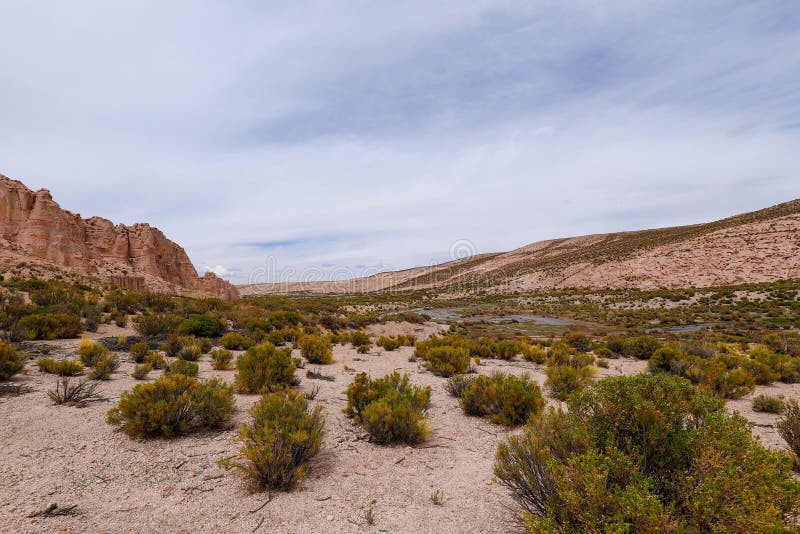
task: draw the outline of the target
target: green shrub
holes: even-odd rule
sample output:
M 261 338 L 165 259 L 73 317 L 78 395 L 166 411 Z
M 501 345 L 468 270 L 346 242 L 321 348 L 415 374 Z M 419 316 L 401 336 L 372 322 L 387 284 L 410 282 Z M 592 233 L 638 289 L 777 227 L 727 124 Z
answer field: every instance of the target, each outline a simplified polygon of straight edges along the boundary
M 610 350 L 615 354 L 619 355 L 623 353 L 625 342 L 626 344 L 627 339 L 625 336 L 619 335 L 609 335 L 604 338 L 603 342 L 606 348 Z
M 747 420 L 737 415 L 727 416 L 720 403 L 678 377 L 660 374 L 602 379 L 568 400 L 569 412 L 551 409 L 540 417 L 531 419 L 522 433 L 510 436 L 499 446 L 494 473 L 512 492 L 526 512 L 525 521 L 529 532 L 789 532 L 795 515 L 800 511 L 800 482 L 793 480 L 786 454 L 766 449 L 751 435 Z
M 183 339 L 175 333 L 171 333 L 160 347 L 165 353 L 169 357 L 177 357 L 181 350 L 184 346 Z
M 427 437 L 429 432 L 425 413 L 429 405 L 431 391 L 430 387 L 421 388 L 410 384 L 408 375 L 401 375 L 395 372 L 382 378 L 373 380 L 366 373 L 359 373 L 347 389 L 348 404 L 345 413 L 363 426 L 375 442 L 380 443 L 402 442 L 412 444 L 424 441 Z
M 196 377 L 199 371 L 199 365 L 191 361 L 179 359 L 169 364 L 168 368 L 164 372 L 168 374 L 180 374 L 191 377 Z
M 80 341 L 78 348 L 78 354 L 82 364 L 88 367 L 94 367 L 98 361 L 108 355 L 108 349 L 99 343 L 85 338 Z
M 155 337 L 170 334 L 176 330 L 181 321 L 180 317 L 174 315 L 162 314 L 149 314 L 134 317 L 133 321 L 133 328 L 139 335 L 147 337 Z
M 140 365 L 139 364 L 135 365 L 131 375 L 133 379 L 140 380 L 145 380 L 150 372 L 153 368 L 152 368 L 151 364 L 145 363 Z
M 145 364 L 149 364 L 154 369 L 162 369 L 166 368 L 167 364 L 166 360 L 162 354 L 156 351 L 150 351 L 145 357 Z
M 277 346 L 287 343 L 296 343 L 303 335 L 303 331 L 297 328 L 282 328 L 271 331 L 267 334 L 266 339 L 269 342 Z
M 291 359 L 291 348 L 278 349 L 270 343 L 266 343 L 250 347 L 245 354 L 239 357 L 236 362 L 237 372 L 235 379 L 236 386 L 242 393 L 265 393 L 293 385 L 295 381 L 294 375 L 295 365 Z
M 753 399 L 752 406 L 753 410 L 757 412 L 761 412 L 779 414 L 783 412 L 784 408 L 784 402 L 782 399 L 762 394 L 757 396 Z
M 306 335 L 299 339 L 299 347 L 303 356 L 309 363 L 318 364 L 328 364 L 333 362 L 332 344 L 329 340 L 323 337 L 314 335 Z
M 547 353 L 543 346 L 537 345 L 526 345 L 523 351 L 523 358 L 527 361 L 533 362 L 538 364 L 542 364 L 546 361 Z
M 553 398 L 563 401 L 567 399 L 570 394 L 584 389 L 592 383 L 592 378 L 596 372 L 591 366 L 576 367 L 568 365 L 555 365 L 546 367 L 546 374 L 547 378 L 545 384 Z
M 0 340 L 0 380 L 4 381 L 9 379 L 16 374 L 24 369 L 25 363 L 28 358 L 27 354 L 17 349 L 10 341 Z
M 233 358 L 233 354 L 229 350 L 216 348 L 212 350 L 210 354 L 212 358 L 212 367 L 216 370 L 227 370 L 232 368 Z
M 131 345 L 129 352 L 131 357 L 135 363 L 140 364 L 144 362 L 145 358 L 149 352 L 150 348 L 148 344 L 144 342 L 139 342 Z
M 51 358 L 43 358 L 36 362 L 40 371 L 61 376 L 76 376 L 82 374 L 84 367 L 79 361 L 73 360 L 65 360 L 57 361 Z
M 468 350 L 465 348 L 442 346 L 440 347 L 434 347 L 427 351 L 424 366 L 430 371 L 438 376 L 449 377 L 455 374 L 465 373 L 470 370 L 470 355 Z
M 357 330 L 350 333 L 350 341 L 353 347 L 369 346 L 372 344 L 370 336 L 367 332 Z
M 642 360 L 648 360 L 656 350 L 662 346 L 662 343 L 657 339 L 650 336 L 639 336 L 634 338 L 626 340 L 623 345 L 623 354 L 628 357 L 636 358 Z
M 237 332 L 230 332 L 223 335 L 220 339 L 220 343 L 225 349 L 234 350 L 245 350 L 254 344 L 253 343 L 252 339 Z
M 479 376 L 462 392 L 461 403 L 464 414 L 478 416 L 488 416 L 494 423 L 510 426 L 523 424 L 529 417 L 537 415 L 541 412 L 544 406 L 544 401 L 539 386 L 525 375 L 520 377 L 500 373 L 496 373 L 491 376 Z
M 357 353 L 360 354 L 368 354 L 370 350 L 370 345 L 359 345 L 357 348 Z
M 88 375 L 90 379 L 97 380 L 109 380 L 112 373 L 116 371 L 119 367 L 119 360 L 116 354 L 109 355 L 107 354 L 97 360 Z
M 184 345 L 178 353 L 178 359 L 193 362 L 197 361 L 200 357 L 202 353 L 201 347 L 195 343 L 191 345 Z
M 206 337 L 202 337 L 197 340 L 196 345 L 199 347 L 201 354 L 207 354 L 211 349 L 213 345 L 211 339 Z
M 79 316 L 60 313 L 38 313 L 25 316 L 19 320 L 18 325 L 22 332 L 23 338 L 31 340 L 44 340 L 77 338 L 83 330 L 83 325 Z
M 202 337 L 219 337 L 225 331 L 225 324 L 218 318 L 208 314 L 194 314 L 181 322 L 178 326 L 177 331 L 182 334 L 187 334 Z
M 282 490 L 289 489 L 306 475 L 304 464 L 318 452 L 322 442 L 324 430 L 324 419 L 319 406 L 310 411 L 303 395 L 290 391 L 286 393 L 265 394 L 249 411 L 252 421 L 241 426 L 238 439 L 243 445 L 240 454 L 241 461 L 234 464 L 250 477 L 256 487 Z
M 608 348 L 604 346 L 600 346 L 593 351 L 595 356 L 598 358 L 609 359 L 616 359 L 620 356 Z
M 779 433 L 786 442 L 795 455 L 795 465 L 800 469 L 800 403 L 793 399 L 789 399 L 784 405 L 784 416 L 776 425 Z
M 676 368 L 674 363 L 686 358 L 686 356 L 679 346 L 672 343 L 668 343 L 655 350 L 648 361 L 648 367 L 651 373 L 662 372 L 669 372 Z
M 449 377 L 443 386 L 446 392 L 450 395 L 457 398 L 461 398 L 464 391 L 470 387 L 476 377 L 474 376 L 460 374 Z
M 169 437 L 186 434 L 201 428 L 218 427 L 229 420 L 234 410 L 234 389 L 217 379 L 200 382 L 193 378 L 178 374 L 164 375 L 153 382 L 137 385 L 133 389 L 123 393 L 117 407 L 110 410 L 108 416 L 108 423 L 121 427 L 130 437 L 143 438 L 159 435 Z
M 563 339 L 568 345 L 580 352 L 589 352 L 592 348 L 592 341 L 590 337 L 582 333 L 568 332 Z

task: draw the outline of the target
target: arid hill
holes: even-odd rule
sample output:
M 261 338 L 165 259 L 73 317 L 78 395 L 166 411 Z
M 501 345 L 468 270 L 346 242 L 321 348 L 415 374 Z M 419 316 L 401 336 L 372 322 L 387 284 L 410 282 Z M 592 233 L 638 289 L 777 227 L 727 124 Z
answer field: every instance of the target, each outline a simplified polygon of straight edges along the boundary
M 343 281 L 239 286 L 242 295 L 293 292 L 359 292 L 383 290 L 439 289 L 458 292 L 485 290 L 499 292 L 565 288 L 610 289 L 638 288 L 643 289 L 716 286 L 800 278 L 800 199 L 709 223 L 649 230 L 602 234 L 542 241 L 505 253 L 482 254 L 440 265 L 379 274 L 370 277 Z
M 146 289 L 172 293 L 199 293 L 230 299 L 239 297 L 235 287 L 211 273 L 199 276 L 183 248 L 168 239 L 161 231 L 146 224 L 115 225 L 109 220 L 97 217 L 83 219 L 80 215 L 64 210 L 53 200 L 49 191 L 44 189 L 34 192 L 18 181 L 0 175 L 0 270 L 7 270 L 21 263 L 32 264 L 55 270 L 93 277 L 132 289 Z

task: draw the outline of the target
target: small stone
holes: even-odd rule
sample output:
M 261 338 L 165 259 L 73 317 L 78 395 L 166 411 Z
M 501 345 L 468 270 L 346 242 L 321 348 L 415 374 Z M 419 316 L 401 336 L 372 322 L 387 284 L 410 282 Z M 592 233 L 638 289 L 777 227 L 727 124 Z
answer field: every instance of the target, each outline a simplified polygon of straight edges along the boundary
M 334 517 L 333 515 L 329 515 L 325 518 L 329 521 L 333 521 Z

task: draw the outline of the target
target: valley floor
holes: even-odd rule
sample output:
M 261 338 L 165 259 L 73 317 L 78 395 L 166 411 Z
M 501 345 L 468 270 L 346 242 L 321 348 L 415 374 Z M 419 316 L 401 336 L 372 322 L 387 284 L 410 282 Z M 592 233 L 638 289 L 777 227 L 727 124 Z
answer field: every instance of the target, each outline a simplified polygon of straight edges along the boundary
M 257 401 L 258 395 L 237 395 L 237 411 L 230 429 L 168 440 L 134 441 L 105 422 L 106 414 L 122 392 L 136 385 L 126 355 L 118 372 L 100 386 L 106 401 L 93 403 L 84 408 L 53 406 L 45 394 L 57 378 L 39 373 L 31 360 L 25 373 L 14 377 L 14 383 L 23 385 L 23 394 L 0 397 L 0 529 L 4 532 L 407 532 L 506 532 L 519 530 L 514 504 L 507 490 L 494 479 L 492 468 L 496 446 L 509 431 L 482 419 L 464 416 L 456 399 L 447 395 L 442 387 L 445 380 L 425 371 L 418 362 L 408 361 L 414 349 L 408 346 L 389 353 L 375 346 L 370 354 L 360 355 L 350 346 L 335 345 L 333 364 L 319 367 L 324 374 L 336 377 L 334 381 L 311 380 L 301 368 L 301 390 L 310 391 L 317 384 L 321 390 L 312 404 L 322 406 L 327 419 L 324 449 L 311 463 L 308 477 L 293 492 L 251 493 L 239 472 L 219 467 L 218 461 L 234 456 L 239 447 L 235 440 L 238 424 L 247 420 L 247 408 Z M 376 445 L 344 415 L 345 389 L 357 372 L 366 371 L 377 378 L 395 370 L 410 374 L 413 383 L 433 386 L 430 420 L 431 438 L 417 447 Z M 769 448 L 786 447 L 773 426 L 779 416 L 752 412 L 752 395 L 727 404 L 755 423 L 753 430 Z M 527 372 L 543 386 L 544 366 L 521 361 L 486 360 L 477 370 L 483 375 L 498 370 L 518 374 Z M 422 339 L 441 327 L 432 323 L 421 325 L 391 323 L 368 328 L 375 333 L 411 333 Z M 646 361 L 616 359 L 597 376 L 646 372 Z M 61 506 L 76 505 L 75 515 L 29 519 L 29 513 L 45 508 L 52 502 Z M 754 394 L 767 393 L 800 399 L 800 384 L 758 386 Z M 45 343 L 57 347 L 51 357 L 61 358 L 75 355 L 78 339 Z M 200 363 L 200 378 L 217 376 L 232 382 L 235 371 L 212 371 L 207 355 Z M 434 504 L 430 496 L 437 490 L 444 496 L 442 505 Z M 374 509 L 374 525 L 367 525 L 364 511 Z

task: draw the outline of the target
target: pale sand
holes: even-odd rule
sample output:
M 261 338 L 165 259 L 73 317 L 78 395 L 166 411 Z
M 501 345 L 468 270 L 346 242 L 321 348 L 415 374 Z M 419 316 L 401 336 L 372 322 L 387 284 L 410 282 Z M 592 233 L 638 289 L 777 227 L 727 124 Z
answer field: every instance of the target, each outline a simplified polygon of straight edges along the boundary
M 442 390 L 443 379 L 423 370 L 418 362 L 408 362 L 414 348 L 407 347 L 388 353 L 377 347 L 369 355 L 358 355 L 353 347 L 335 346 L 335 363 L 320 368 L 337 379 L 333 382 L 310 380 L 301 369 L 303 392 L 318 384 L 321 390 L 313 404 L 322 406 L 328 419 L 323 451 L 309 466 L 310 476 L 291 493 L 272 492 L 272 501 L 252 514 L 268 497 L 265 493 L 250 493 L 240 473 L 218 467 L 217 461 L 236 454 L 236 426 L 247 419 L 246 409 L 259 398 L 255 395 L 238 395 L 234 423 L 230 429 L 174 439 L 132 440 L 104 422 L 106 413 L 122 392 L 137 383 L 129 375 L 133 365 L 125 361 L 111 381 L 102 383 L 102 393 L 111 401 L 92 404 L 85 408 L 53 406 L 45 394 L 57 379 L 40 374 L 30 362 L 26 373 L 13 380 L 34 390 L 17 397 L 0 397 L 0 532 L 251 532 L 261 523 L 256 532 L 506 532 L 519 530 L 515 521 L 514 504 L 507 491 L 494 480 L 492 466 L 497 444 L 509 431 L 482 419 L 463 416 L 457 401 Z M 418 447 L 374 445 L 344 415 L 345 389 L 357 371 L 366 371 L 378 377 L 395 370 L 409 373 L 414 383 L 433 386 L 430 412 L 431 440 Z M 478 368 L 483 375 L 498 369 L 516 374 L 527 372 L 539 383 L 544 384 L 544 366 L 518 361 L 508 362 L 489 360 Z M 369 327 L 377 333 L 410 333 L 423 337 L 436 330 L 436 325 L 387 324 Z M 76 516 L 30 519 L 25 516 L 50 504 L 78 505 Z M 609 361 L 612 368 L 600 371 L 600 376 L 637 373 L 646 369 L 646 362 L 622 359 Z M 751 413 L 750 396 L 728 404 L 761 425 L 773 425 L 778 416 Z M 770 448 L 786 446 L 771 426 L 756 426 L 754 430 Z M 800 398 L 800 385 L 776 384 L 756 391 Z M 235 371 L 215 372 L 205 356 L 201 362 L 201 377 L 219 376 L 232 381 Z M 78 340 L 46 343 L 59 346 L 56 357 L 74 356 Z M 376 525 L 366 526 L 363 513 L 372 505 Z M 444 505 L 433 505 L 430 496 L 437 489 L 443 493 Z M 109 328 L 99 336 L 128 331 Z

